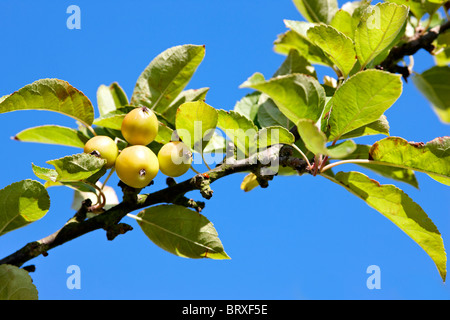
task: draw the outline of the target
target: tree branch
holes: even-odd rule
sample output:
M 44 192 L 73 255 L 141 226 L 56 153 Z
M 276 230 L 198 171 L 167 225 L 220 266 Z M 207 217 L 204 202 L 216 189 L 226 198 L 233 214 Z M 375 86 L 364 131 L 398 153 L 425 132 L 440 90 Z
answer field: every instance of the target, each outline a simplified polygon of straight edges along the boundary
M 20 267 L 26 262 L 40 255 L 47 255 L 47 251 L 95 230 L 103 229 L 107 231 L 107 237 L 110 241 L 118 235 L 133 229 L 129 225 L 119 222 L 130 212 L 161 203 L 168 203 L 181 205 L 193 208 L 198 211 L 204 208 L 204 202 L 196 202 L 184 196 L 187 192 L 199 190 L 204 198 L 209 199 L 212 195 L 210 184 L 217 180 L 232 174 L 242 172 L 257 172 L 262 177 L 261 169 L 269 166 L 278 160 L 279 165 L 288 166 L 296 170 L 301 174 L 308 172 L 306 162 L 302 159 L 292 157 L 292 146 L 275 145 L 247 159 L 232 161 L 228 161 L 205 173 L 197 175 L 180 183 L 176 183 L 173 179 L 168 181 L 168 187 L 149 194 L 138 194 L 142 189 L 134 189 L 119 183 L 123 191 L 123 201 L 110 209 L 86 220 L 86 214 L 91 207 L 91 200 L 85 200 L 80 208 L 76 213 L 62 228 L 50 235 L 40 240 L 31 242 L 12 254 L 0 260 L 0 264 L 10 264 Z M 271 180 L 273 173 L 266 180 Z
M 396 64 L 405 57 L 413 55 L 421 49 L 423 49 L 431 53 L 434 49 L 433 42 L 441 34 L 450 28 L 450 20 L 440 25 L 436 26 L 424 32 L 422 30 L 418 30 L 415 35 L 408 39 L 408 41 L 399 46 L 392 48 L 388 56 L 377 68 L 394 73 L 400 73 L 406 81 L 409 76 L 411 71 L 407 68 Z

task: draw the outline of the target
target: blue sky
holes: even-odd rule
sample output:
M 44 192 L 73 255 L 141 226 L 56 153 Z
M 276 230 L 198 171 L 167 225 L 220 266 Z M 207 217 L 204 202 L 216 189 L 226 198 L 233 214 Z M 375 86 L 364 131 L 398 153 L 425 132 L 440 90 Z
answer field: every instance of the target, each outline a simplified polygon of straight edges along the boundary
M 214 195 L 203 212 L 215 225 L 226 251 L 233 258 L 228 261 L 190 260 L 173 256 L 154 245 L 142 232 L 134 220 L 126 218 L 135 230 L 108 242 L 103 231 L 96 231 L 50 251 L 47 257 L 39 257 L 29 262 L 38 268 L 32 275 L 42 299 L 450 299 L 450 287 L 442 282 L 434 264 L 421 248 L 387 219 L 342 188 L 320 177 L 277 177 L 268 188 L 245 193 L 239 187 L 244 175 L 234 175 L 213 183 Z M 216 108 L 229 110 L 247 91 L 238 86 L 256 71 L 270 77 L 285 58 L 273 52 L 272 42 L 285 30 L 283 19 L 302 19 L 290 0 L 256 0 L 222 2 L 206 0 L 110 1 L 22 1 L 0 2 L 0 30 L 3 45 L 0 62 L 0 96 L 10 93 L 38 79 L 57 78 L 65 80 L 83 92 L 96 104 L 96 92 L 99 85 L 117 81 L 130 97 L 138 76 L 154 57 L 171 46 L 190 43 L 206 45 L 206 56 L 187 88 L 211 87 L 206 102 Z M 56 124 L 75 127 L 73 120 L 62 115 L 48 112 L 31 111 L 0 114 L 0 139 L 2 146 L 0 188 L 23 179 L 34 178 L 30 163 L 42 166 L 48 161 L 81 151 L 74 148 L 22 143 L 9 139 L 22 129 L 45 124 Z M 404 83 L 404 94 L 386 114 L 391 127 L 391 134 L 412 141 L 426 141 L 449 134 L 449 127 L 440 122 L 425 100 L 410 83 Z M 28 242 L 39 239 L 55 231 L 73 215 L 71 189 L 50 187 L 51 209 L 42 220 L 0 237 L 0 257 L 6 256 Z M 445 245 L 450 242 L 450 222 L 449 189 L 422 174 L 417 174 L 420 190 L 401 183 L 396 183 L 424 209 L 442 233 Z M 66 8 L 73 3 L 81 8 L 81 30 L 68 30 Z M 70 265 L 79 265 L 81 272 L 81 289 L 67 289 L 67 269 Z M 368 290 L 366 269 L 372 265 L 379 266 L 381 273 L 381 289 Z M 428 54 L 421 52 L 415 56 L 415 71 L 420 72 L 434 64 Z M 366 172 L 382 183 L 393 182 Z M 318 68 L 320 75 L 331 74 L 329 69 Z M 163 187 L 164 183 L 160 177 L 153 188 Z M 345 171 L 357 168 L 349 165 L 340 167 Z M 118 181 L 114 176 L 109 184 L 115 187 Z M 199 193 L 191 193 L 191 197 L 201 200 Z

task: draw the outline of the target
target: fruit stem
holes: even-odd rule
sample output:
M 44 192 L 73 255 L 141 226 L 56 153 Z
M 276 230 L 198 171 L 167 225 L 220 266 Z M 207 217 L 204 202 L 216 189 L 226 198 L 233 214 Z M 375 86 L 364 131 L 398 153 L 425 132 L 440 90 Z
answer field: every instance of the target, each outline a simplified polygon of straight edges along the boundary
M 112 167 L 108 175 L 104 181 L 102 185 L 101 189 L 102 191 L 104 187 L 109 179 L 112 175 L 115 170 L 115 167 Z

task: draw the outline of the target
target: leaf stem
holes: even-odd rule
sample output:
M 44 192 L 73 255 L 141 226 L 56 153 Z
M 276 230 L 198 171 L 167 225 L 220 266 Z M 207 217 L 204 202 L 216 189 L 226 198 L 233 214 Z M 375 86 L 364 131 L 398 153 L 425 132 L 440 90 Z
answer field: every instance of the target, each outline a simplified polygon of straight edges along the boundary
M 92 126 L 83 121 L 80 120 L 80 123 L 86 127 L 93 135 L 93 136 L 97 136 L 97 134 L 93 128 L 92 127 Z
M 339 165 L 353 163 L 353 164 L 357 163 L 370 164 L 376 164 L 377 161 L 373 161 L 366 159 L 351 159 L 349 160 L 343 160 L 332 163 L 329 164 L 323 167 L 320 171 L 321 173 L 327 170 Z
M 291 146 L 300 153 L 308 165 L 308 168 L 311 168 L 311 165 L 308 159 L 301 149 L 297 146 L 297 145 L 293 144 Z

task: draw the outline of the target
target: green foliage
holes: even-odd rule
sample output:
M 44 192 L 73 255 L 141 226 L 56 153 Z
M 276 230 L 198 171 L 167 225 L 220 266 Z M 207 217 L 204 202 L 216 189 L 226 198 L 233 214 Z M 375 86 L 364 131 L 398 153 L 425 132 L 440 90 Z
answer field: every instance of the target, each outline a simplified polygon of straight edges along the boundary
M 345 134 L 369 124 L 380 118 L 387 109 L 393 105 L 396 100 L 400 97 L 402 90 L 402 82 L 399 76 L 386 72 L 372 69 L 359 72 L 350 78 L 336 91 L 331 100 L 331 112 L 326 125 L 328 129 L 328 141 L 335 141 L 341 138 Z
M 4 264 L 0 265 L 0 300 L 38 300 L 38 292 L 35 285 L 32 283 L 32 279 L 28 273 L 28 272 L 15 266 Z
M 381 213 L 387 218 L 401 229 L 426 251 L 435 263 L 444 282 L 446 275 L 446 255 L 441 235 L 436 227 L 420 206 L 415 203 L 410 197 L 401 190 L 392 185 L 382 185 L 359 172 L 338 172 L 333 181 L 343 186 L 352 193 L 363 200 L 370 206 Z
M 392 47 L 397 41 L 405 27 L 405 23 L 408 16 L 409 9 L 405 5 L 400 6 L 393 3 L 379 3 L 371 9 L 365 11 L 355 31 L 355 47 L 359 62 L 362 68 L 366 66 L 379 56 Z
M 319 25 L 308 29 L 307 34 L 308 38 L 317 46 L 321 48 L 329 57 L 331 61 L 335 64 L 345 78 L 349 75 L 356 61 L 356 55 L 352 39 L 337 30 L 331 26 L 327 25 Z
M 58 112 L 70 116 L 83 123 L 88 125 L 92 124 L 94 117 L 94 110 L 90 101 L 83 93 L 66 82 L 58 79 L 42 79 L 29 84 L 8 96 L 0 104 L 0 113 L 22 110 L 44 110 Z
M 433 178 L 437 178 L 446 179 L 450 178 L 450 137 L 441 137 L 427 143 L 416 143 L 410 142 L 398 137 L 388 137 L 373 144 L 369 152 L 370 158 L 383 163 L 426 173 Z
M 14 139 L 25 142 L 43 143 L 67 146 L 78 148 L 83 148 L 85 144 L 89 139 L 81 132 L 75 129 L 70 128 L 61 126 L 53 125 L 43 125 L 45 126 L 40 126 L 23 130 L 15 135 Z
M 181 105 L 178 109 L 175 120 L 175 125 L 178 135 L 185 144 L 191 147 L 192 150 L 201 153 L 208 143 L 212 136 L 216 127 L 218 120 L 218 111 L 203 101 L 195 101 L 193 102 L 187 102 Z
M 119 108 L 125 106 L 129 104 L 127 96 L 124 91 L 116 81 L 109 86 L 104 85 L 100 85 L 97 91 L 97 100 L 99 112 L 101 116 L 102 116 Z
M 171 48 L 158 55 L 145 69 L 139 77 L 132 95 L 131 103 L 136 106 L 141 105 L 146 106 L 155 111 L 163 115 L 168 111 L 171 104 L 180 94 L 191 78 L 204 57 L 205 53 L 205 46 L 184 45 Z
M 141 211 L 136 218 L 140 226 L 149 239 L 157 245 L 167 251 L 178 256 L 189 258 L 229 259 L 229 257 L 225 252 L 216 230 L 213 225 L 207 218 L 200 214 L 182 206 L 172 205 L 159 205 Z
M 294 3 L 297 8 L 308 21 L 313 22 L 320 22 L 329 23 L 334 15 L 338 8 L 337 0 L 294 0 Z
M 0 236 L 5 234 L 11 231 L 25 226 L 44 217 L 50 208 L 50 199 L 46 190 L 42 184 L 36 181 L 30 180 L 24 180 L 12 184 L 0 190 Z
M 284 75 L 273 78 L 266 81 L 261 73 L 256 73 L 240 86 L 243 88 L 251 88 L 265 93 L 272 98 L 282 113 L 290 120 L 295 123 L 302 119 L 309 119 L 313 121 L 319 120 L 325 105 L 325 91 L 317 80 L 308 75 L 300 74 L 296 74 Z
M 417 74 L 412 77 L 414 83 L 418 89 L 430 102 L 434 110 L 442 122 L 450 124 L 450 66 L 435 66 L 420 74 Z

